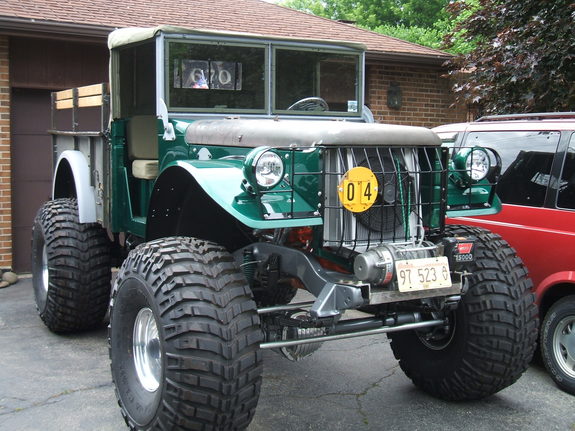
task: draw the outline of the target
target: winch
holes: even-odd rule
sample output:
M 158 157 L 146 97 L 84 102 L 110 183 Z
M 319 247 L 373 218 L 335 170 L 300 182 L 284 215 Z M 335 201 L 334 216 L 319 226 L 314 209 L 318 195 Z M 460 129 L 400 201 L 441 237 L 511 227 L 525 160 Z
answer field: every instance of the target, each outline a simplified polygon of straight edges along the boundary
M 353 266 L 355 275 L 359 280 L 377 285 L 382 285 L 387 284 L 393 280 L 395 264 L 396 260 L 418 259 L 436 256 L 438 253 L 438 248 L 434 243 L 424 243 L 420 246 L 400 246 L 392 244 L 387 244 L 378 246 L 356 256 Z

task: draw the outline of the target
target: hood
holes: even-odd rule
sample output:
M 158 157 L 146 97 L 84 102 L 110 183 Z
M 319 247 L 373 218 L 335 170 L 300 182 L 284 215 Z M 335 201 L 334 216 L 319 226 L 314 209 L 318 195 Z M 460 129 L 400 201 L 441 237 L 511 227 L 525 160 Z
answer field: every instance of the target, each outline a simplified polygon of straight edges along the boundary
M 192 123 L 186 129 L 185 140 L 188 144 L 247 147 L 267 146 L 272 147 L 352 146 L 393 146 L 397 147 L 422 146 L 440 146 L 441 142 L 438 136 L 429 129 L 421 127 L 379 124 L 357 123 L 341 121 L 319 121 L 277 120 L 273 119 L 256 120 L 224 119 L 222 120 L 199 120 Z

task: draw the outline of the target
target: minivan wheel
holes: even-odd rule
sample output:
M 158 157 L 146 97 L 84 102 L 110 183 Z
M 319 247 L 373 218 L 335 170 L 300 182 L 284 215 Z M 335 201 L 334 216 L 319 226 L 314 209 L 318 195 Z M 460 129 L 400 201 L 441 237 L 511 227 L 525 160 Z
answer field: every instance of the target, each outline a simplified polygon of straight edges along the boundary
M 541 332 L 541 349 L 544 363 L 551 376 L 555 382 L 560 388 L 569 393 L 575 395 L 575 295 L 571 295 L 563 298 L 551 306 L 544 319 Z

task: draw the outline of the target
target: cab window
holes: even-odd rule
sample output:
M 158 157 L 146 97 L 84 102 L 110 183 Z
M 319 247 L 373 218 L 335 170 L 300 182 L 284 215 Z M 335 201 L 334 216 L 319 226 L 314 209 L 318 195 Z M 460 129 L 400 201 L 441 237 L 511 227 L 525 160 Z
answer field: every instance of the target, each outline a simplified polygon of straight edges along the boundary
M 156 106 L 156 89 L 154 84 L 156 79 L 155 58 L 155 43 L 151 42 L 147 42 L 139 45 L 125 47 L 118 50 L 114 61 L 117 66 L 118 74 L 117 89 L 113 105 L 115 110 L 114 117 L 119 118 L 124 118 L 131 117 L 135 115 L 154 115 Z

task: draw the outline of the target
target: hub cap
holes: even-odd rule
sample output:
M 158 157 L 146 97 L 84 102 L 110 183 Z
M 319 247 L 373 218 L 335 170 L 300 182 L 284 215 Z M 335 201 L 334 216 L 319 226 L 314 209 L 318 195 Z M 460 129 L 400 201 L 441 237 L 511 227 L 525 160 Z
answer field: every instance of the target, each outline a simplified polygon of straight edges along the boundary
M 160 384 L 161 373 L 161 354 L 160 343 L 156 321 L 150 308 L 143 308 L 139 312 L 135 320 L 133 338 L 133 352 L 136 371 L 141 385 L 149 392 L 155 392 L 158 388 Z
M 575 378 L 575 316 L 569 316 L 562 319 L 557 326 L 553 335 L 553 352 L 559 366 L 563 372 L 572 378 Z

